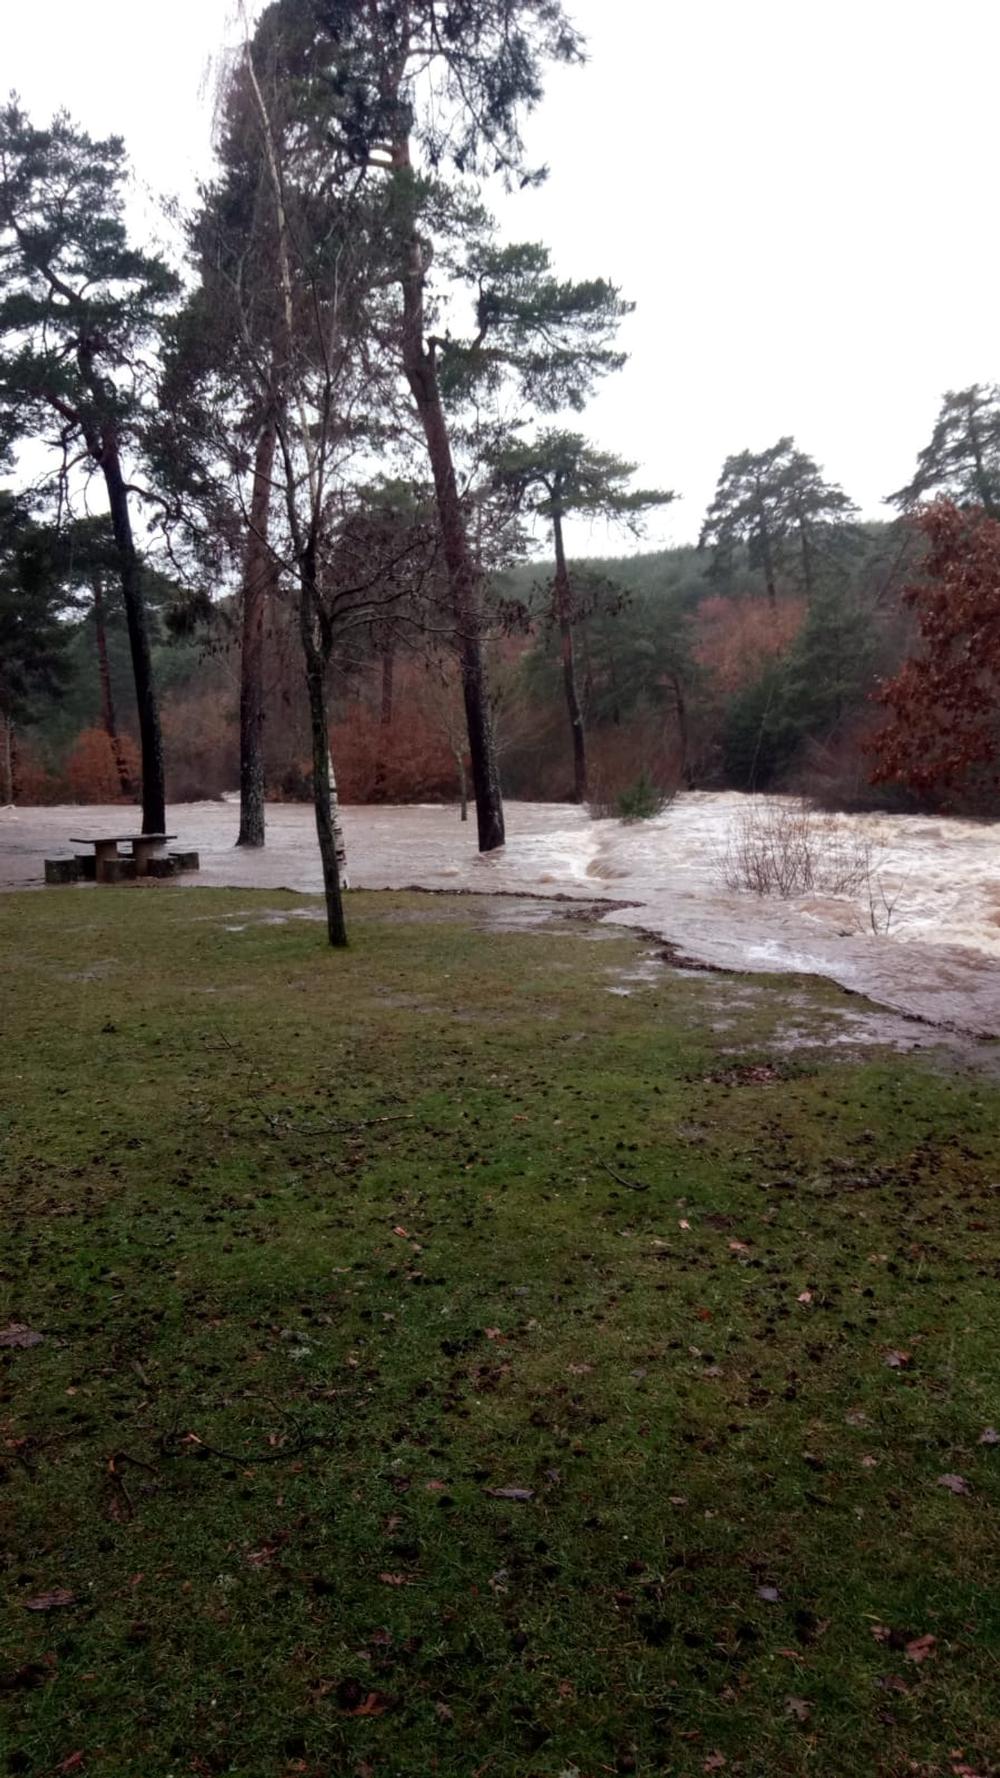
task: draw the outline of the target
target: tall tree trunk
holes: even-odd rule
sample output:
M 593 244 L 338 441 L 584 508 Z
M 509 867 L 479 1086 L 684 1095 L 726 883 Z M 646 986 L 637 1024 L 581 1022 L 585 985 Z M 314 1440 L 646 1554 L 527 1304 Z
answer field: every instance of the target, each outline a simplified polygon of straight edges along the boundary
M 117 548 L 137 704 L 142 766 L 142 832 L 163 833 L 166 825 L 162 738 L 153 678 L 145 604 L 141 581 L 141 569 L 132 534 L 126 486 L 116 443 L 105 439 L 99 457 L 107 489 L 112 525 Z
M 14 726 L 12 718 L 8 714 L 0 712 L 0 727 L 2 731 L 0 738 L 0 767 L 2 767 L 2 778 L 0 778 L 0 806 L 13 807 L 15 799 L 14 794 L 13 741 Z
M 673 672 L 670 676 L 670 682 L 674 692 L 677 721 L 678 736 L 681 752 L 681 780 L 688 789 L 691 784 L 690 753 L 690 742 L 687 706 L 682 683 L 679 674 Z
M 571 730 L 574 768 L 574 799 L 581 804 L 587 801 L 588 787 L 585 729 L 576 680 L 575 657 L 572 621 L 572 593 L 565 553 L 561 514 L 557 509 L 553 514 L 553 530 L 555 549 L 555 569 L 554 590 L 556 614 L 560 632 L 564 689 Z
M 773 560 L 770 536 L 765 519 L 761 518 L 759 525 L 758 535 L 768 600 L 772 610 L 776 605 L 777 599 Z
M 373 781 L 373 796 L 376 801 L 384 800 L 387 766 L 387 752 L 394 711 L 394 675 L 395 651 L 391 635 L 383 648 L 381 663 L 381 702 L 379 731 Z
M 799 519 L 800 544 L 803 572 L 803 581 L 804 591 L 807 599 L 811 601 L 813 589 L 812 551 L 809 542 L 807 525 L 803 517 Z
M 348 876 L 346 846 L 332 753 L 328 745 L 327 756 L 330 791 L 330 807 L 339 882 L 342 891 L 350 888 Z
M 617 662 L 613 647 L 609 647 L 608 653 L 609 675 L 612 694 L 612 722 L 617 727 L 621 726 L 622 719 L 620 687 L 618 677 Z
M 348 943 L 331 797 L 331 768 L 325 682 L 325 661 L 318 637 L 318 597 L 315 584 L 315 561 L 310 553 L 299 562 L 300 586 L 299 616 L 310 716 L 313 777 L 313 799 L 326 902 L 328 940 L 331 946 L 344 947 Z
M 128 798 L 133 794 L 133 786 L 126 764 L 118 733 L 110 671 L 105 617 L 103 581 L 101 571 L 97 568 L 92 576 L 93 605 L 103 727 L 112 747 L 121 795 Z
M 985 467 L 982 443 L 976 423 L 974 397 L 967 409 L 968 416 L 969 434 L 975 465 L 975 479 L 980 501 L 988 516 L 996 519 L 999 515 L 990 480 Z
M 240 825 L 236 846 L 259 848 L 265 845 L 265 784 L 263 746 L 264 708 L 264 636 L 269 597 L 273 579 L 273 566 L 268 544 L 269 519 L 276 432 L 274 416 L 268 413 L 258 435 L 255 453 L 248 532 L 242 583 L 241 675 L 240 686 Z
M 425 248 L 415 233 L 406 245 L 406 261 L 400 273 L 403 299 L 403 366 L 425 437 L 433 479 L 443 550 L 457 632 L 480 852 L 488 852 L 506 843 L 503 807 L 482 648 L 482 621 L 480 579 L 469 544 L 437 374 L 435 348 L 426 343 L 424 306 Z M 394 144 L 393 162 L 406 183 L 412 178 L 409 145 L 405 140 Z

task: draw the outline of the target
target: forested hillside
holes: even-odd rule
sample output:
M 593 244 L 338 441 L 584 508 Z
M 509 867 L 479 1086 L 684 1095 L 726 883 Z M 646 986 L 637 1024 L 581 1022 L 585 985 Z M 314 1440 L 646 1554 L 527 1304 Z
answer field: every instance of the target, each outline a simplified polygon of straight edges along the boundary
M 593 798 L 611 802 L 645 771 L 656 784 L 768 789 L 792 784 L 851 807 L 900 792 L 874 791 L 864 742 L 879 718 L 872 699 L 877 677 L 895 672 L 909 644 L 911 625 L 899 600 L 905 539 L 897 525 L 859 527 L 845 555 L 808 599 L 795 575 L 780 579 L 773 602 L 742 549 L 726 575 L 717 573 L 710 554 L 692 547 L 571 563 L 578 610 L 574 625 L 581 698 L 588 730 Z M 336 653 L 330 673 L 333 751 L 343 798 L 354 801 L 453 798 L 459 794 L 464 747 L 460 695 L 454 670 L 418 637 L 408 646 L 398 638 L 380 649 L 368 640 Z M 573 794 L 573 761 L 563 693 L 558 635 L 550 617 L 552 565 L 543 559 L 518 564 L 495 579 L 489 656 L 503 783 L 508 795 L 559 800 Z M 195 615 L 183 590 L 160 582 L 150 603 L 171 799 L 189 799 L 237 790 L 239 782 L 239 630 L 232 596 Z M 114 731 L 124 737 L 133 773 L 136 759 L 127 641 L 120 612 L 109 593 L 101 643 L 93 604 L 70 615 L 59 696 L 40 691 L 25 714 L 18 751 L 18 792 L 24 800 L 103 799 L 119 793 L 102 689 L 102 647 L 106 647 Z M 309 792 L 309 735 L 301 700 L 294 614 L 279 596 L 270 610 L 264 645 L 266 782 L 269 797 L 306 797 Z

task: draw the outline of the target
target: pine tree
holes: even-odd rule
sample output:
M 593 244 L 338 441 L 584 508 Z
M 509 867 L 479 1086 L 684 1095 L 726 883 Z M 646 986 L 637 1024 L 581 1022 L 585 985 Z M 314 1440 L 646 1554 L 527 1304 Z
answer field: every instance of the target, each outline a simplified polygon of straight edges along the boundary
M 59 542 L 50 527 L 36 523 L 24 502 L 6 491 L 0 492 L 0 805 L 14 801 L 13 740 L 16 725 L 30 713 L 33 698 L 40 693 L 51 697 L 60 695 L 66 672 L 65 648 L 70 632 L 62 620 L 69 605 L 58 570 Z
M 746 546 L 750 568 L 762 572 L 769 602 L 776 603 L 778 576 L 787 571 L 811 593 L 815 584 L 818 553 L 834 536 L 845 539 L 847 522 L 857 509 L 840 487 L 825 481 L 813 459 L 796 448 L 793 437 L 787 435 L 762 453 L 744 451 L 726 459 L 701 531 L 699 547 L 714 550 L 713 571 L 722 578 L 730 578 L 737 549 Z
M 35 129 L 14 99 L 0 113 L 0 407 L 9 435 L 43 440 L 59 453 L 55 476 L 64 497 L 72 493 L 72 463 L 81 456 L 104 478 L 129 635 L 142 753 L 143 831 L 165 828 L 163 758 L 139 555 L 133 536 L 131 463 L 138 451 L 147 394 L 146 355 L 178 283 L 163 260 L 130 247 L 122 215 L 126 166 L 124 148 L 118 137 L 95 142 L 61 113 L 47 129 Z
M 961 505 L 980 505 L 990 518 L 1000 518 L 1000 385 L 974 384 L 965 389 L 945 393 L 930 442 L 918 455 L 916 473 L 907 485 L 886 498 L 904 513 L 929 497 L 945 497 Z
M 495 473 L 499 482 L 511 491 L 518 504 L 551 524 L 555 563 L 552 587 L 552 616 L 559 633 L 564 690 L 573 747 L 575 801 L 584 803 L 589 795 L 584 714 L 577 681 L 574 625 L 581 612 L 582 583 L 575 585 L 567 560 L 564 533 L 565 519 L 579 515 L 625 524 L 635 532 L 645 513 L 674 499 L 670 492 L 627 487 L 637 465 L 594 449 L 580 434 L 546 430 L 533 441 L 512 443 L 497 455 Z
M 543 65 L 549 60 L 572 61 L 581 55 L 580 43 L 557 0 L 376 0 L 279 0 L 262 19 L 262 29 L 284 35 L 287 64 L 298 71 L 302 118 L 308 111 L 347 178 L 366 168 L 383 180 L 399 298 L 400 362 L 423 436 L 432 473 L 461 668 L 480 849 L 487 851 L 504 844 L 503 810 L 484 661 L 482 580 L 464 512 L 442 375 L 443 341 L 434 330 L 429 282 L 437 233 L 447 238 L 467 200 L 443 179 L 447 168 L 461 180 L 499 172 L 511 183 L 527 184 L 541 176 L 527 168 L 520 131 L 522 117 L 541 97 Z

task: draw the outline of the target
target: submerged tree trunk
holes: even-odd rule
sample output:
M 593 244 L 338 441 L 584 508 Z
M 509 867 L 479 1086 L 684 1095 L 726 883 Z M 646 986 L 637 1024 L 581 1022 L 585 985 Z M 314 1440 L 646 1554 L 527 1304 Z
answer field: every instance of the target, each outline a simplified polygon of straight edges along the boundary
M 0 713 L 0 776 L 0 806 L 14 807 L 13 740 L 14 727 L 12 718 L 8 714 Z
M 348 943 L 332 803 L 332 778 L 325 682 L 325 661 L 318 635 L 318 599 L 315 584 L 315 562 L 308 553 L 300 562 L 300 625 L 309 706 L 313 777 L 313 799 L 326 902 L 328 940 L 331 946 L 344 947 Z
M 273 569 L 268 543 L 269 516 L 277 426 L 272 415 L 263 422 L 256 446 L 242 589 L 241 680 L 240 697 L 240 826 L 236 845 L 257 849 L 265 845 L 265 784 L 263 746 L 264 708 L 264 633 Z
M 403 366 L 423 430 L 434 483 L 441 538 L 459 644 L 459 652 L 480 851 L 487 852 L 505 844 L 503 806 L 482 649 L 482 622 L 480 580 L 469 544 L 456 477 L 448 428 L 438 382 L 435 347 L 426 343 L 424 305 L 425 247 L 416 235 L 408 242 L 401 277 L 403 300 Z M 396 170 L 410 177 L 409 145 L 404 141 L 394 146 Z
M 93 605 L 101 703 L 102 725 L 111 744 L 121 793 L 124 798 L 133 794 L 133 785 L 126 764 L 118 732 L 111 680 L 105 617 L 103 580 L 100 570 L 96 570 L 92 577 Z
M 391 636 L 382 650 L 381 673 L 381 702 L 379 732 L 373 782 L 373 798 L 379 802 L 384 799 L 387 773 L 387 753 L 394 712 L 394 676 L 395 652 Z
M 582 805 L 588 799 L 588 782 L 585 731 L 576 678 L 574 643 L 572 623 L 572 593 L 565 554 L 561 514 L 557 509 L 553 514 L 553 529 L 555 548 L 555 572 L 554 589 L 556 614 L 560 632 L 564 689 L 571 730 L 574 770 L 574 800 Z
M 116 443 L 106 439 L 98 455 L 107 490 L 112 524 L 117 550 L 136 695 L 142 766 L 142 832 L 163 833 L 166 825 L 162 739 L 152 669 L 146 612 L 141 580 L 141 569 L 132 534 L 127 490 Z

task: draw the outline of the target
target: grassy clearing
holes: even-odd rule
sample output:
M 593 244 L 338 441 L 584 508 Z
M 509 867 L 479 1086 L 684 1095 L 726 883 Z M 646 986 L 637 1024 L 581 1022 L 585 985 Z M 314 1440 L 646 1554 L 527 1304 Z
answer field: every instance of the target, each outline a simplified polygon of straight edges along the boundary
M 193 1774 L 558 1778 L 560 1774 L 988 1774 L 997 1759 L 996 1450 L 980 1436 L 1000 1423 L 994 1299 L 1000 1195 L 998 1091 L 981 1073 L 926 1059 L 810 1051 L 772 1063 L 773 1024 L 794 990 L 797 1022 L 825 1029 L 847 1002 L 835 990 L 786 983 L 743 1001 L 738 983 L 663 973 L 628 1000 L 607 992 L 636 963 L 637 941 L 583 927 L 483 934 L 475 903 L 353 895 L 354 946 L 345 958 L 326 953 L 315 925 L 260 923 L 262 909 L 303 910 L 292 896 L 109 890 L 0 897 L 3 1240 L 0 1313 L 45 1334 L 36 1348 L 1 1352 L 0 1489 L 7 1606 L 0 1648 L 8 1772 L 140 1778 Z M 74 1602 L 36 1613 L 24 1604 L 57 1587 Z

